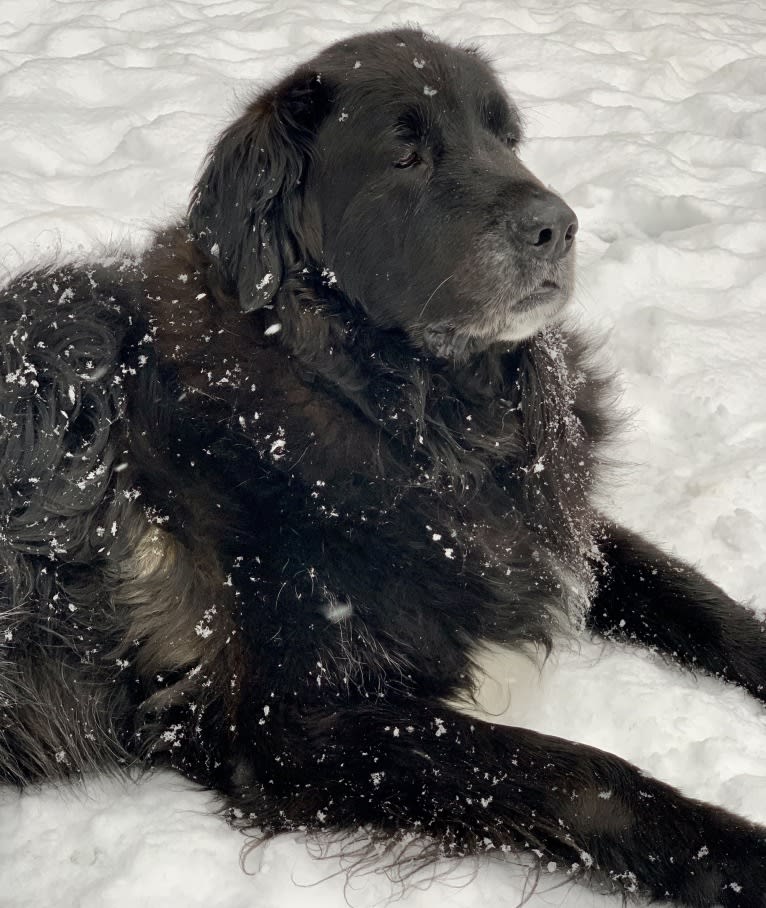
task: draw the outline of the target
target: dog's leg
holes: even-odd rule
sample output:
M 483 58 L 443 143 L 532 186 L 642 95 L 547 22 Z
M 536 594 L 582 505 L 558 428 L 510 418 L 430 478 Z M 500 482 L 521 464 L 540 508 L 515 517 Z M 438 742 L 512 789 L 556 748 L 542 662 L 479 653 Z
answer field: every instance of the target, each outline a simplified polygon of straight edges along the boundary
M 419 833 L 435 841 L 445 856 L 528 848 L 538 856 L 544 868 L 589 875 L 610 887 L 695 908 L 766 908 L 766 831 L 722 810 L 686 798 L 667 785 L 646 776 L 626 761 L 596 749 L 525 729 L 495 726 L 466 717 L 436 703 L 404 699 L 307 711 L 271 732 L 271 760 L 262 755 L 253 769 L 261 784 L 251 782 L 232 798 L 239 816 L 251 814 L 258 823 L 271 816 L 275 828 L 356 830 L 370 825 L 395 841 Z M 268 722 L 253 734 L 262 748 Z
M 598 565 L 599 585 L 589 616 L 590 626 L 603 636 L 644 645 L 671 656 L 687 667 L 700 669 L 739 683 L 759 699 L 766 700 L 766 624 L 690 566 L 664 553 L 641 538 L 617 527 L 607 525 L 600 546 L 603 562 Z

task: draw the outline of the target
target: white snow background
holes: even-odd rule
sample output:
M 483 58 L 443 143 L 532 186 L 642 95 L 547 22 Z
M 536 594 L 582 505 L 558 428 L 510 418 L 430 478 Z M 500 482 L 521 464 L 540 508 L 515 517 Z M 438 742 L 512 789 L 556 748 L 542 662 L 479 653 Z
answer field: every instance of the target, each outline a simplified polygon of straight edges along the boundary
M 389 0 L 266 0 L 0 0 L 0 278 L 49 256 L 99 255 L 104 243 L 145 244 L 153 227 L 181 213 L 208 144 L 253 92 L 330 42 L 356 31 L 417 22 L 445 39 L 477 42 L 488 52 L 525 115 L 530 137 L 522 156 L 534 171 L 563 194 L 580 218 L 577 318 L 609 333 L 608 351 L 633 414 L 621 454 L 629 465 L 604 499 L 609 512 L 697 564 L 731 593 L 766 613 L 766 104 L 766 6 L 757 0 L 643 0 L 640 10 L 605 0 Z M 0 905 L 4 908 L 143 908 L 319 908 L 379 905 L 400 891 L 379 873 L 346 880 L 336 860 L 316 861 L 297 836 L 281 837 L 250 855 L 245 875 L 238 864 L 242 838 L 213 814 L 214 798 L 175 775 L 159 772 L 137 784 L 96 778 L 67 788 L 0 792 Z M 562 651 L 538 674 L 523 670 L 513 691 L 513 721 L 612 750 L 686 792 L 766 823 L 766 711 L 736 688 L 676 670 L 650 654 L 583 642 L 581 649 Z M 498 860 L 449 864 L 447 878 L 404 893 L 406 908 L 518 904 L 525 890 L 525 871 Z M 564 875 L 544 873 L 528 908 L 616 908 L 621 901 L 568 885 Z

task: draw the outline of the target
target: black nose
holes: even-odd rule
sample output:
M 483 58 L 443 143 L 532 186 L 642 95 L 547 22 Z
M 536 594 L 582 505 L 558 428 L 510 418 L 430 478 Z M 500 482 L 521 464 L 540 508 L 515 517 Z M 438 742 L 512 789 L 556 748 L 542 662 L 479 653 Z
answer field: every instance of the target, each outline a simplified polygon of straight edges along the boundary
M 531 196 L 518 214 L 519 232 L 527 251 L 542 259 L 556 261 L 562 258 L 569 252 L 578 229 L 578 221 L 576 215 L 562 199 L 552 193 L 534 190 Z

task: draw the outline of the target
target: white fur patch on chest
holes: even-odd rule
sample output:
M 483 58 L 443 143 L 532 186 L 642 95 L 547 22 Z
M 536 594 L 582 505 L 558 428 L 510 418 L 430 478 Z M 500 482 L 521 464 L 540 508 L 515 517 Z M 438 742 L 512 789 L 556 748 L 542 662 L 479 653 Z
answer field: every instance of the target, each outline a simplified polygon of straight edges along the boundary
M 482 643 L 471 652 L 472 672 L 466 695 L 450 700 L 446 704 L 467 716 L 498 724 L 511 725 L 518 724 L 526 713 L 529 705 L 535 698 L 535 691 L 540 681 L 540 667 L 538 652 L 531 647 L 509 648 L 490 643 Z

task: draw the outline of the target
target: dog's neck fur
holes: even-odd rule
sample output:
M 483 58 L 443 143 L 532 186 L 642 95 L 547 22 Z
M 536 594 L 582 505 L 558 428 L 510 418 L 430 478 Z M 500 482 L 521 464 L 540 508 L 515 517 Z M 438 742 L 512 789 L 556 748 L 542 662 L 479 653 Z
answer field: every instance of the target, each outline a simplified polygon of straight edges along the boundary
M 576 386 L 585 376 L 570 373 L 571 361 L 566 337 L 555 328 L 521 345 L 499 344 L 458 363 L 414 347 L 402 330 L 377 328 L 359 307 L 328 285 L 323 277 L 304 273 L 287 282 L 272 315 L 279 322 L 281 342 L 299 364 L 305 380 L 329 384 L 401 448 L 409 465 L 422 460 L 431 478 L 446 477 L 466 487 L 477 488 L 485 475 L 499 464 L 516 464 L 522 471 L 542 462 L 551 448 L 576 446 L 580 426 L 575 407 Z
M 160 359 L 174 363 L 183 386 L 209 400 L 211 408 L 227 416 L 234 432 L 246 435 L 262 455 L 279 469 L 302 476 L 308 483 L 348 483 L 353 475 L 374 482 L 395 476 L 414 486 L 476 494 L 488 481 L 516 486 L 529 498 L 561 499 L 564 486 L 572 490 L 563 500 L 585 497 L 594 460 L 594 445 L 605 433 L 598 397 L 599 387 L 585 371 L 582 351 L 557 327 L 517 345 L 498 344 L 459 364 L 418 351 L 401 331 L 378 328 L 317 269 L 295 268 L 284 283 L 273 306 L 248 315 L 207 276 L 216 265 L 178 229 L 160 236 L 144 260 L 144 268 L 163 292 L 145 302 L 156 327 Z M 198 308 L 188 311 L 188 300 L 194 296 Z M 335 467 L 337 476 L 327 475 L 328 463 Z M 185 300 L 183 311 L 176 305 L 179 297 Z

